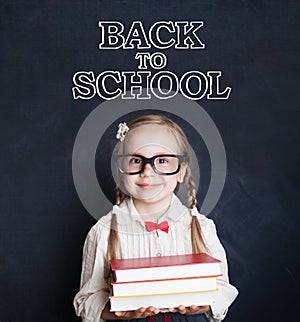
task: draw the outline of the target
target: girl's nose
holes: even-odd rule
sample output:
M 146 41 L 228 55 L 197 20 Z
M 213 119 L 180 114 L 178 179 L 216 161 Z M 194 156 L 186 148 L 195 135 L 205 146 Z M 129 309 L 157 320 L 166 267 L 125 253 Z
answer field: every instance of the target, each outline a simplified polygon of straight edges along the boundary
M 141 176 L 154 176 L 155 174 L 155 173 L 150 163 L 147 163 L 144 168 L 145 169 L 141 172 Z

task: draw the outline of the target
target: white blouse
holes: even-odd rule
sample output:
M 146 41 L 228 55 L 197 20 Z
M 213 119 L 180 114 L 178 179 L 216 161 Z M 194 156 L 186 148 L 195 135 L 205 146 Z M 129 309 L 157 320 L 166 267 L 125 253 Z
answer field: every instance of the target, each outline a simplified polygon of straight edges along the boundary
M 104 275 L 108 268 L 108 263 L 106 257 L 112 212 L 116 214 L 119 239 L 120 250 L 119 254 L 120 258 L 126 258 L 188 254 L 192 252 L 190 228 L 191 220 L 193 215 L 197 216 L 201 226 L 204 239 L 211 255 L 222 261 L 221 268 L 223 275 L 217 279 L 218 290 L 215 294 L 214 302 L 211 306 L 212 315 L 208 316 L 211 321 L 220 321 L 224 319 L 228 308 L 237 296 L 238 292 L 236 288 L 229 283 L 226 255 L 217 235 L 214 222 L 198 212 L 195 207 L 192 211 L 192 216 L 189 209 L 181 203 L 177 197 L 173 194 L 173 199 L 168 211 L 160 218 L 158 223 L 167 220 L 169 224 L 169 233 L 158 230 L 150 232 L 146 231 L 144 221 L 135 208 L 132 199 L 128 198 L 119 207 L 115 206 L 107 215 L 103 217 L 93 226 L 88 234 L 84 246 L 80 290 L 76 295 L 74 301 L 75 310 L 77 315 L 82 317 L 84 322 L 97 322 L 102 321 L 100 317 L 102 312 L 110 296 L 110 287 L 107 283 Z

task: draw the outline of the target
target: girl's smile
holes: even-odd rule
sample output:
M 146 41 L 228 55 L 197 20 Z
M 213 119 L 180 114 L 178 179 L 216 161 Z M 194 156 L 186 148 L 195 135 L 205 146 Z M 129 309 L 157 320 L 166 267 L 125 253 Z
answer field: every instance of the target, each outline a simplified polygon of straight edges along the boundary
M 141 183 L 136 184 L 141 188 L 147 190 L 152 189 L 156 189 L 156 188 L 161 186 L 161 184 L 153 184 Z

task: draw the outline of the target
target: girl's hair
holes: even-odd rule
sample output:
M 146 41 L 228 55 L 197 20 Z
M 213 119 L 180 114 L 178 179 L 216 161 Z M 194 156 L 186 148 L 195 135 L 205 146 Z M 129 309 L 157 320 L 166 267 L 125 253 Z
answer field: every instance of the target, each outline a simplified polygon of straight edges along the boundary
M 196 192 L 196 186 L 191 174 L 190 161 L 191 163 L 191 154 L 187 137 L 179 125 L 170 119 L 163 115 L 157 114 L 151 114 L 139 117 L 129 124 L 129 131 L 143 125 L 150 125 L 155 124 L 167 127 L 173 134 L 177 141 L 181 153 L 186 155 L 186 160 L 187 166 L 185 176 L 183 181 L 187 189 L 187 194 L 190 210 L 191 210 L 197 205 Z M 196 216 L 192 216 L 191 227 L 191 234 L 192 252 L 195 253 L 203 252 L 208 250 L 203 237 L 200 224 Z M 119 238 L 117 230 L 117 222 L 116 215 L 112 214 L 110 233 L 108 238 L 107 259 L 112 259 L 116 258 L 122 253 L 119 251 Z M 129 196 L 120 189 L 117 184 L 116 191 L 116 205 L 120 205 Z M 126 136 L 124 141 L 119 143 L 119 151 L 123 149 L 124 143 L 126 140 Z

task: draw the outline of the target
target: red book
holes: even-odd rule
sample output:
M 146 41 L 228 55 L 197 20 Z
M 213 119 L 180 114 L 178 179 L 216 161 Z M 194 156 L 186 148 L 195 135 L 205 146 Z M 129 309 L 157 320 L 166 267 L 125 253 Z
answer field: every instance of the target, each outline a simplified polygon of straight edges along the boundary
M 215 276 L 222 275 L 220 265 L 221 261 L 205 253 L 201 253 L 199 254 L 176 255 L 170 256 L 163 256 L 139 258 L 121 259 L 111 260 L 110 263 L 114 282 L 129 282 L 151 280 L 158 280 L 184 278 Z

